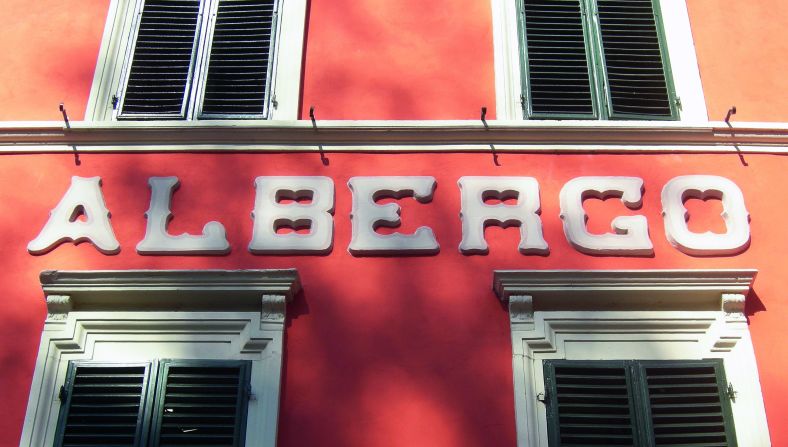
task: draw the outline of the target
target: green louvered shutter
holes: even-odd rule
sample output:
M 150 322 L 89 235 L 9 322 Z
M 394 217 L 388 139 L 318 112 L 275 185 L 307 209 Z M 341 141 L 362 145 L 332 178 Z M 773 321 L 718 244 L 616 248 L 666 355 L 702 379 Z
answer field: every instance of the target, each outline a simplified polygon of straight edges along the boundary
M 522 31 L 525 49 L 526 81 L 526 114 L 533 118 L 592 118 L 596 116 L 590 74 L 590 62 L 587 51 L 587 34 L 583 11 L 579 0 L 523 0 L 523 12 Z
M 672 119 L 676 118 L 672 92 L 668 82 L 666 52 L 663 46 L 652 0 L 597 0 L 597 8 L 599 27 L 599 39 L 603 48 L 600 57 L 603 61 L 606 82 L 607 104 L 610 117 L 616 119 Z
M 122 101 L 120 118 L 145 119 L 182 118 L 186 115 L 201 24 L 201 0 L 145 0 L 140 13 L 137 32 L 127 81 Z
M 273 45 L 273 35 L 275 31 L 276 0 L 219 0 L 208 60 L 208 65 L 202 103 L 201 116 L 205 118 L 244 117 L 263 117 L 267 112 Z
M 151 364 L 130 364 L 124 365 L 93 363 L 71 362 L 68 368 L 66 382 L 61 391 L 61 408 L 56 436 L 55 447 L 95 446 L 138 446 L 144 444 L 146 403 L 150 386 Z
M 621 445 L 641 447 L 659 446 L 674 447 L 737 447 L 726 381 L 721 360 L 687 361 L 578 361 L 548 360 L 544 365 L 547 422 L 549 446 L 610 446 Z
M 601 364 L 597 362 L 547 362 L 545 366 L 547 415 L 550 446 L 597 445 L 614 446 L 618 445 L 631 446 L 635 444 L 635 415 L 634 402 L 630 392 L 631 388 L 630 377 L 623 362 Z
M 678 362 L 644 363 L 652 427 L 656 446 L 737 446 L 729 399 L 726 393 L 727 386 L 721 362 L 717 361 L 687 363 Z
M 198 446 L 203 445 L 237 447 L 244 446 L 250 375 L 250 363 L 242 361 L 210 361 L 162 360 L 160 366 L 160 371 L 152 427 L 152 446 Z

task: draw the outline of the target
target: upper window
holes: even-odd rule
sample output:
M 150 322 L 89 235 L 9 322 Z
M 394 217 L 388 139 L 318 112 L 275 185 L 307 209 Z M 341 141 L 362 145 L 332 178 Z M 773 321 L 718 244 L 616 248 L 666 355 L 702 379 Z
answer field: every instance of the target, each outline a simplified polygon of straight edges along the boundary
M 304 26 L 305 0 L 284 1 L 280 0 L 116 0 L 111 7 L 87 115 L 96 120 L 248 119 L 295 119 L 300 85 L 300 68 Z
M 674 120 L 702 122 L 707 120 L 706 110 L 685 0 L 491 0 L 493 9 L 493 32 L 495 51 L 496 106 L 497 119 L 570 120 Z
M 523 106 L 525 116 L 536 118 L 675 119 L 677 113 L 661 28 L 658 6 L 647 0 L 521 0 L 521 28 L 523 59 Z
M 120 98 L 120 118 L 128 118 L 239 117 L 262 118 L 266 116 L 268 102 L 276 10 L 275 0 L 143 0 L 138 16 L 136 34 L 124 90 Z

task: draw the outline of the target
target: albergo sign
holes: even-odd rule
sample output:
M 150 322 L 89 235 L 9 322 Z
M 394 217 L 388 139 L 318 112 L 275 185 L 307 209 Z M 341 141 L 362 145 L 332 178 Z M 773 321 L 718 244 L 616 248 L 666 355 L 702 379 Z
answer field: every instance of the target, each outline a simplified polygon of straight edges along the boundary
M 253 212 L 253 233 L 248 248 L 253 254 L 324 254 L 333 250 L 333 216 L 335 187 L 331 178 L 319 176 L 262 176 L 255 179 L 255 200 Z M 667 239 L 678 250 L 691 255 L 731 255 L 746 250 L 750 240 L 749 217 L 740 188 L 727 178 L 710 175 L 687 175 L 673 178 L 665 184 L 661 193 L 662 211 Z M 543 237 L 538 180 L 531 177 L 465 176 L 458 179 L 461 209 L 462 240 L 458 249 L 465 254 L 485 254 L 488 250 L 483 228 L 492 225 L 505 227 L 520 225 L 519 251 L 523 254 L 548 254 L 548 245 Z M 412 197 L 423 203 L 431 202 L 436 185 L 435 178 L 428 176 L 352 177 L 348 182 L 352 195 L 352 237 L 348 249 L 354 256 L 436 254 L 440 249 L 432 228 L 422 226 L 413 233 L 379 234 L 375 229 L 381 226 L 396 227 L 401 223 L 400 208 L 396 203 L 379 204 L 375 201 L 385 197 L 401 198 Z M 641 215 L 615 217 L 612 222 L 613 233 L 593 234 L 587 230 L 583 200 L 590 197 L 600 198 L 619 197 L 625 206 L 636 210 L 642 202 L 643 180 L 636 177 L 612 176 L 576 177 L 565 184 L 559 194 L 561 217 L 566 238 L 575 249 L 586 254 L 628 256 L 645 256 L 653 253 L 646 217 Z M 73 177 L 70 186 L 35 239 L 28 244 L 28 251 L 39 256 L 66 242 L 91 242 L 101 253 L 114 254 L 120 251 L 103 197 L 100 178 Z M 166 228 L 170 219 L 172 194 L 179 184 L 178 177 L 151 177 L 148 181 L 151 191 L 145 236 L 135 249 L 143 255 L 192 254 L 225 254 L 231 250 L 223 224 L 213 221 L 205 224 L 202 234 L 171 235 Z M 688 230 L 684 202 L 689 198 L 721 200 L 726 231 L 722 233 L 698 233 Z M 281 227 L 310 228 L 308 233 L 278 233 Z M 517 199 L 515 204 L 502 203 L 508 199 Z M 486 203 L 495 198 L 500 203 Z

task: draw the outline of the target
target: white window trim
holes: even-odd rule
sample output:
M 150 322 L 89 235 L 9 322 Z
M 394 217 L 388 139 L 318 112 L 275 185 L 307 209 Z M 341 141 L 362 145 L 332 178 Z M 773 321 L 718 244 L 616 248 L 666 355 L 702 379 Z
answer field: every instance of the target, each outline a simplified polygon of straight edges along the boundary
M 115 121 L 118 111 L 113 109 L 112 98 L 123 90 L 128 53 L 134 33 L 135 12 L 140 0 L 112 0 L 110 4 L 85 116 L 86 121 Z M 307 0 L 279 0 L 273 66 L 273 77 L 271 83 L 271 98 L 276 100 L 277 106 L 270 105 L 269 120 L 297 120 L 301 83 L 301 68 L 303 53 Z M 216 122 L 229 125 L 233 122 L 250 120 L 220 120 Z
M 685 0 L 659 0 L 668 50 L 673 82 L 677 97 L 681 99 L 681 107 L 679 111 L 679 121 L 685 123 L 700 123 L 707 122 L 708 118 L 686 4 Z M 518 13 L 515 0 L 491 0 L 492 6 L 496 100 L 496 116 L 498 120 L 524 120 L 521 103 L 522 86 L 520 66 L 520 49 L 517 24 Z M 572 123 L 574 120 L 530 120 L 548 123 Z
M 745 297 L 756 274 L 755 270 L 635 270 L 587 271 L 495 271 L 493 287 L 497 295 L 509 307 L 512 341 L 517 440 L 519 447 L 548 447 L 546 408 L 539 398 L 545 394 L 543 361 L 549 359 L 584 360 L 680 360 L 723 359 L 726 377 L 737 394 L 731 403 L 738 445 L 754 447 L 771 446 L 753 348 L 744 311 Z
M 176 271 L 142 271 L 45 271 L 40 275 L 48 310 L 35 368 L 20 446 L 53 445 L 60 408 L 59 391 L 65 380 L 69 361 L 80 360 L 130 362 L 162 359 L 248 360 L 252 363 L 251 382 L 252 391 L 247 414 L 246 445 L 272 447 L 276 445 L 286 303 L 301 289 L 296 270 L 256 270 L 234 271 L 204 270 Z

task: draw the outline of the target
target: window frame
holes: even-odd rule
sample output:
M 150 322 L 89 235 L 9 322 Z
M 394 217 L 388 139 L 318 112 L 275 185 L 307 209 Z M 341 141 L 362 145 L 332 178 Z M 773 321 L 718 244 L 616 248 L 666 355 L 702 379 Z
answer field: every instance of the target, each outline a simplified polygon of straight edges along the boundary
M 213 34 L 212 29 L 215 18 L 201 19 L 202 25 L 198 25 L 198 42 L 193 51 L 197 54 L 193 57 L 195 66 L 190 73 L 189 84 L 193 83 L 195 73 L 199 77 L 197 85 L 187 87 L 183 109 L 185 118 L 178 116 L 145 116 L 141 115 L 119 116 L 122 109 L 127 77 L 130 69 L 130 60 L 136 41 L 138 14 L 145 0 L 111 0 L 108 13 L 85 116 L 86 121 L 106 121 L 119 123 L 133 121 L 205 121 L 218 120 L 229 125 L 237 121 L 264 120 L 297 120 L 301 86 L 301 71 L 307 4 L 307 0 L 276 0 L 272 39 L 274 44 L 269 62 L 269 74 L 270 80 L 267 84 L 265 113 L 261 115 L 200 115 L 202 111 L 203 76 Z M 204 12 L 208 4 L 215 11 L 218 1 L 202 0 L 200 8 Z
M 300 290 L 300 281 L 296 270 L 174 270 L 131 270 L 127 271 L 45 271 L 40 275 L 48 312 L 44 326 L 30 393 L 20 446 L 54 445 L 60 410 L 59 391 L 65 381 L 71 360 L 110 363 L 142 363 L 164 358 L 182 360 L 242 360 L 251 362 L 251 398 L 247 407 L 245 445 L 272 447 L 276 445 L 286 305 Z
M 500 300 L 508 306 L 511 332 L 515 411 L 518 447 L 545 447 L 549 446 L 546 409 L 543 403 L 545 392 L 544 361 L 549 360 L 658 360 L 663 361 L 720 359 L 736 398 L 731 403 L 737 443 L 754 447 L 770 447 L 769 434 L 753 348 L 744 311 L 745 300 L 756 274 L 754 270 L 569 270 L 518 271 L 500 270 L 494 272 L 493 289 Z
M 641 119 L 631 118 L 620 120 L 615 116 L 604 120 L 609 121 L 640 123 L 644 121 L 654 121 L 659 124 L 674 121 L 689 123 L 708 123 L 708 118 L 686 4 L 686 0 L 652 0 L 661 22 L 657 29 L 661 33 L 666 51 L 663 51 L 663 60 L 667 61 L 666 68 L 670 74 L 667 78 L 673 87 L 674 97 L 679 103 L 676 117 L 671 119 L 647 117 Z M 493 33 L 496 103 L 496 115 L 499 120 L 521 120 L 534 121 L 557 125 L 576 123 L 580 121 L 598 120 L 600 118 L 578 117 L 527 117 L 522 102 L 527 92 L 524 86 L 525 66 L 525 54 L 522 50 L 521 9 L 522 0 L 491 0 L 493 23 Z M 595 109 L 599 110 L 600 104 L 595 103 Z M 596 95 L 592 95 L 592 100 L 597 102 Z M 592 79 L 591 87 L 598 83 Z M 593 62 L 590 71 L 595 70 Z M 586 39 L 587 48 L 590 42 Z

